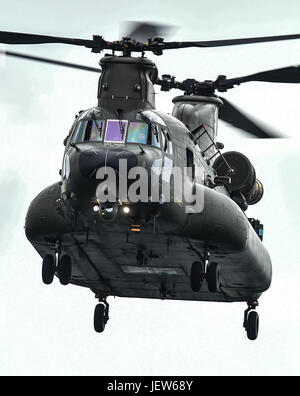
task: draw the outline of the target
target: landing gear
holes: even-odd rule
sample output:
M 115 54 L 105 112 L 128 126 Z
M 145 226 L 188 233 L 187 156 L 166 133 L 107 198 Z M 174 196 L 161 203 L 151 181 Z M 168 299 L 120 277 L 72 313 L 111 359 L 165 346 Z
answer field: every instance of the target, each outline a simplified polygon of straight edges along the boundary
M 243 326 L 247 332 L 247 336 L 249 340 L 256 340 L 258 336 L 259 330 L 259 316 L 257 312 L 255 310 L 257 306 L 258 308 L 258 301 L 254 301 L 252 302 L 248 302 L 248 307 L 244 314 L 244 322 Z
M 63 255 L 63 256 L 57 259 L 56 255 L 46 255 L 43 260 L 42 271 L 42 279 L 44 284 L 49 285 L 53 283 L 54 277 L 56 273 L 62 285 L 67 285 L 70 283 L 72 274 L 72 262 L 71 258 L 67 255 Z
M 72 262 L 70 257 L 66 255 L 65 255 L 61 257 L 58 262 L 57 273 L 61 284 L 65 286 L 69 284 L 71 280 L 72 270 Z
M 209 291 L 213 293 L 215 293 L 219 291 L 220 285 L 220 268 L 218 263 L 213 262 L 208 265 L 206 273 L 206 279 Z
M 199 292 L 201 289 L 203 280 L 205 279 L 205 266 L 200 262 L 194 262 L 192 265 L 191 271 L 190 278 L 191 289 L 195 292 Z
M 220 267 L 218 263 L 213 262 L 209 264 L 209 253 L 206 253 L 203 262 L 195 262 L 192 264 L 190 278 L 191 289 L 195 292 L 199 292 L 201 289 L 203 281 L 206 280 L 209 292 L 215 293 L 219 291 L 220 287 Z
M 105 299 L 104 299 L 96 306 L 94 316 L 94 328 L 97 333 L 102 333 L 105 329 L 105 327 L 109 319 L 109 305 Z
M 55 256 L 50 255 L 46 255 L 43 260 L 42 269 L 42 279 L 44 284 L 49 285 L 53 283 L 54 278 L 55 274 L 56 264 Z

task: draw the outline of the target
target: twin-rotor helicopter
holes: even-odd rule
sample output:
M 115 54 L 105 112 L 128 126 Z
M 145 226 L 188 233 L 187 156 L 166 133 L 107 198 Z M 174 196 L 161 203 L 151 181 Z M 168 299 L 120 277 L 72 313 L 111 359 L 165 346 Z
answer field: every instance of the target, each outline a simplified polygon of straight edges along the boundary
M 270 287 L 272 276 L 271 259 L 263 243 L 263 226 L 259 220 L 247 217 L 247 207 L 262 200 L 264 190 L 249 159 L 241 153 L 233 151 L 223 152 L 223 145 L 217 141 L 218 118 L 259 138 L 272 138 L 277 137 L 242 113 L 226 99 L 217 95 L 243 83 L 254 81 L 278 83 L 300 83 L 300 67 L 289 67 L 231 79 L 221 75 L 214 81 L 198 81 L 192 78 L 181 82 L 169 74 L 159 78 L 156 65 L 145 57 L 146 51 L 161 56 L 165 51 L 191 47 L 206 48 L 299 39 L 300 34 L 240 39 L 187 42 L 167 42 L 157 34 L 159 26 L 147 23 L 136 23 L 123 40 L 109 42 L 99 35 L 87 40 L 0 31 L 0 42 L 6 44 L 40 44 L 59 43 L 86 47 L 97 53 L 109 51 L 100 61 L 101 69 L 7 51 L 5 55 L 99 73 L 98 106 L 78 113 L 65 142 L 65 150 L 60 180 L 40 193 L 31 204 L 26 217 L 26 236 L 43 260 L 42 275 L 44 284 L 51 284 L 56 275 L 64 286 L 70 284 L 89 288 L 99 301 L 94 314 L 94 327 L 97 333 L 103 332 L 109 319 L 108 296 L 159 299 L 221 302 L 247 302 L 247 307 L 243 319 L 243 325 L 250 341 L 258 337 L 259 319 L 256 309 L 259 297 Z M 119 186 L 125 178 L 131 188 L 130 172 L 139 167 L 144 169 L 149 176 L 156 174 L 159 199 L 155 200 L 148 194 L 149 201 L 131 200 L 129 195 L 121 196 Z M 187 182 L 202 198 L 200 211 L 186 212 L 184 200 L 175 199 L 173 173 L 175 169 L 187 169 Z M 102 201 L 97 193 L 101 180 L 96 176 L 102 168 L 115 169 L 118 176 L 115 199 Z M 175 97 L 172 116 L 155 109 L 155 85 L 160 86 L 162 91 L 181 90 L 183 95 Z M 162 192 L 166 186 L 170 186 L 170 200 L 166 199 Z M 126 171 L 121 178 L 120 161 L 126 164 Z M 147 40 L 135 37 L 147 35 Z

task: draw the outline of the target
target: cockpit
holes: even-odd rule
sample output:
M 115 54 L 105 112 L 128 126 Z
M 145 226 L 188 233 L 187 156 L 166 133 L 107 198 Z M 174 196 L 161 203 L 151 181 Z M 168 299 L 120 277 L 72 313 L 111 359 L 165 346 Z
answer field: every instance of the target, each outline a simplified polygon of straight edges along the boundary
M 158 115 L 151 111 L 145 111 L 137 115 L 137 120 L 133 121 L 111 119 L 105 120 L 101 120 L 101 115 L 90 111 L 83 114 L 79 119 L 74 131 L 73 131 L 71 140 L 73 144 L 77 144 L 87 142 L 101 142 L 109 144 L 130 144 L 149 145 L 160 149 L 170 155 L 173 155 L 173 144 L 167 127 L 164 121 Z

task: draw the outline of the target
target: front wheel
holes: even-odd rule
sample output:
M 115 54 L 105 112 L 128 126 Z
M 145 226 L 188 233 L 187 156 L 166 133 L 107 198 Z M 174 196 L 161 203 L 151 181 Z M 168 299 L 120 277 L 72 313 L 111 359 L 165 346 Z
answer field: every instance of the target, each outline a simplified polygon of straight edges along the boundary
M 42 279 L 44 284 L 48 285 L 52 284 L 54 279 L 56 266 L 55 260 L 55 256 L 50 255 L 46 255 L 43 260 L 42 271 Z
M 206 278 L 208 286 L 209 291 L 213 293 L 215 293 L 219 291 L 220 287 L 220 268 L 218 263 L 212 262 L 214 263 L 209 264 L 208 268 L 207 269 Z
M 190 280 L 191 289 L 195 292 L 199 292 L 201 289 L 202 284 L 204 277 L 204 270 L 203 266 L 201 262 L 194 262 L 191 267 Z
M 59 261 L 57 270 L 59 279 L 61 284 L 65 286 L 69 284 L 71 280 L 72 272 L 72 262 L 70 257 L 66 255 L 64 255 Z

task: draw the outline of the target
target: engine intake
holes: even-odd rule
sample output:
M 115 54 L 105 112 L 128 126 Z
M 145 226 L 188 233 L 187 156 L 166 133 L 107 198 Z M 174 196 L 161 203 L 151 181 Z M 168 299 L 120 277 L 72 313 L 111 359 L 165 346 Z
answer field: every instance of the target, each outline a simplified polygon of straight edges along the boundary
M 257 203 L 263 198 L 264 190 L 262 183 L 257 179 L 255 170 L 249 159 L 241 153 L 233 151 L 229 151 L 217 157 L 213 165 L 217 175 L 223 177 L 230 176 L 231 182 L 227 186 L 232 194 L 241 193 L 245 198 L 248 205 L 252 205 Z

